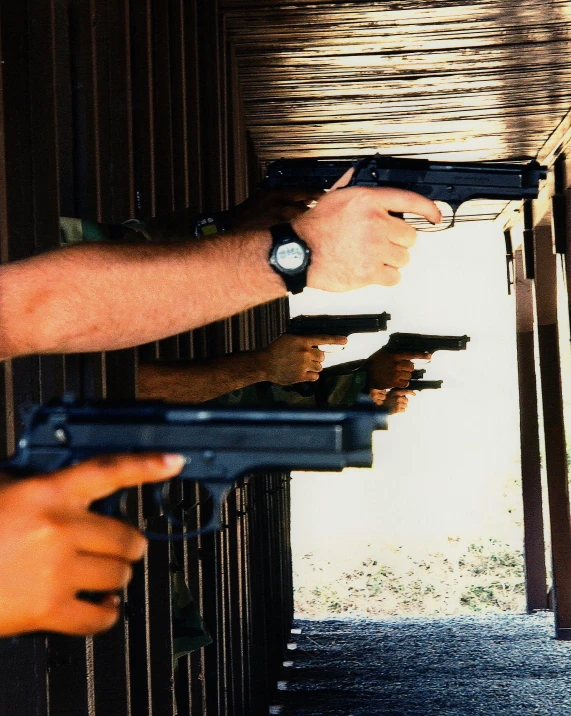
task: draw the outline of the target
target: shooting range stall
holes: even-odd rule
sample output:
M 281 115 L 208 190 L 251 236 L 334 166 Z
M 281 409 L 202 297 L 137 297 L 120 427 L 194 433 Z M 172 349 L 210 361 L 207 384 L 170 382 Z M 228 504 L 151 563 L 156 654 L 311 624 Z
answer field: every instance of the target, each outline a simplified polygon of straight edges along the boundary
M 527 596 L 529 611 L 549 607 L 542 502 L 548 499 L 553 563 L 553 603 L 557 638 L 571 639 L 571 529 L 558 324 L 570 319 L 556 310 L 555 292 L 558 281 L 571 297 L 568 208 L 571 173 L 566 157 L 571 127 L 571 0 L 514 4 L 513 0 L 365 2 L 313 0 L 0 0 L 0 260 L 7 263 L 58 246 L 60 216 L 115 222 L 164 213 L 190 205 L 215 211 L 241 202 L 258 181 L 263 162 L 283 157 L 346 157 L 381 150 L 387 154 L 414 154 L 459 161 L 533 159 L 555 168 L 539 197 L 518 213 L 509 205 L 501 215 L 517 304 Z M 179 716 L 265 716 L 272 702 L 293 615 L 288 474 L 273 474 L 244 483 L 229 498 L 222 532 L 183 544 L 153 543 L 129 586 L 123 617 L 110 632 L 88 639 L 38 635 L 0 641 L 0 713 L 4 716 L 174 716 L 176 703 Z M 287 303 L 280 300 L 211 326 L 136 349 L 88 355 L 26 357 L 0 364 L 0 458 L 11 453 L 22 427 L 18 408 L 71 390 L 83 397 L 134 398 L 138 360 L 207 357 L 264 346 L 287 327 Z M 214 644 L 177 659 L 176 679 L 173 658 L 173 577 L 188 583 L 211 633 Z M 541 494 L 540 423 L 545 447 L 548 496 Z M 141 498 L 142 518 L 159 528 L 163 519 Z M 539 347 L 540 375 L 536 375 L 535 344 Z M 480 205 L 477 217 L 495 211 Z M 544 415 L 537 415 L 539 392 Z

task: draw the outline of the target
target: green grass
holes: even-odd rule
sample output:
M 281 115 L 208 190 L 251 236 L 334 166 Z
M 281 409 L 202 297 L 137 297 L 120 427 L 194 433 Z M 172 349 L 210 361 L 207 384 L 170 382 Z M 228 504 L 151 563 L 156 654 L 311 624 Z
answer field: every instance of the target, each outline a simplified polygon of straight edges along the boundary
M 304 585 L 296 588 L 296 611 L 303 616 L 343 615 L 363 616 L 402 615 L 444 615 L 490 611 L 499 612 L 521 612 L 525 608 L 523 554 L 494 539 L 478 541 L 462 547 L 453 540 L 447 553 L 440 552 L 420 558 L 405 554 L 401 548 L 385 548 L 374 558 L 365 559 L 353 569 L 334 576 L 326 565 L 314 564 L 311 554 L 306 556 L 303 571 L 303 580 L 298 576 L 297 582 Z

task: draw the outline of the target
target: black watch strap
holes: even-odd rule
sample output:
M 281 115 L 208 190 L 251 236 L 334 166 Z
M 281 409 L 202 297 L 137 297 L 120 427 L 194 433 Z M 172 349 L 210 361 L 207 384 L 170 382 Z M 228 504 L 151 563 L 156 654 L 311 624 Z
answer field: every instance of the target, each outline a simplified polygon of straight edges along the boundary
M 297 234 L 289 223 L 283 223 L 270 227 L 270 231 L 272 236 L 272 244 L 269 256 L 269 263 L 273 270 L 280 275 L 284 282 L 288 291 L 294 294 L 301 293 L 307 284 L 307 270 L 311 262 L 311 251 L 305 242 Z M 294 251 L 303 257 L 300 267 L 292 269 L 287 269 L 279 259 L 280 255 L 280 248 L 288 245 L 291 244 Z

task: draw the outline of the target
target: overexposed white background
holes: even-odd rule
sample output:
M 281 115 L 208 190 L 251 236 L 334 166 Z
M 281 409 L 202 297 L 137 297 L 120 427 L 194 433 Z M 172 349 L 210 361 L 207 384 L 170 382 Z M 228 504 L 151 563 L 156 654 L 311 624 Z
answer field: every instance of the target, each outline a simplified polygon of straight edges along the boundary
M 291 313 L 373 313 L 385 311 L 392 315 L 387 332 L 371 335 L 353 335 L 343 353 L 332 353 L 325 365 L 367 356 L 386 342 L 392 331 L 471 336 L 466 352 L 437 352 L 426 367 L 425 379 L 443 379 L 442 390 L 422 392 L 411 398 L 407 413 L 391 417 L 389 431 L 375 434 L 375 466 L 370 470 L 349 469 L 341 473 L 295 473 L 292 485 L 293 549 L 296 561 L 308 553 L 322 560 L 350 559 L 370 546 L 385 544 L 404 546 L 410 553 L 427 551 L 450 539 L 468 540 L 490 535 L 521 547 L 520 502 L 516 483 L 519 476 L 519 424 L 515 340 L 515 298 L 507 293 L 504 237 L 501 229 L 490 222 L 467 222 L 441 233 L 419 233 L 410 265 L 402 271 L 402 282 L 394 288 L 370 287 L 341 295 L 309 289 L 291 299 Z

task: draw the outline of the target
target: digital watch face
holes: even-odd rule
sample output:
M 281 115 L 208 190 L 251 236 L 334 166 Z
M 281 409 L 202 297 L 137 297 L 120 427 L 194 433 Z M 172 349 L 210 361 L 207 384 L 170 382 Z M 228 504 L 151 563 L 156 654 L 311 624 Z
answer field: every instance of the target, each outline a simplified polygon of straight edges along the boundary
M 292 241 L 281 245 L 277 249 L 275 255 L 275 260 L 280 269 L 287 271 L 296 271 L 303 267 L 306 259 L 306 254 L 302 247 L 296 242 Z

